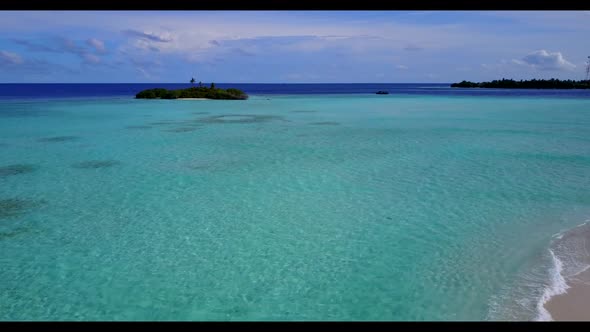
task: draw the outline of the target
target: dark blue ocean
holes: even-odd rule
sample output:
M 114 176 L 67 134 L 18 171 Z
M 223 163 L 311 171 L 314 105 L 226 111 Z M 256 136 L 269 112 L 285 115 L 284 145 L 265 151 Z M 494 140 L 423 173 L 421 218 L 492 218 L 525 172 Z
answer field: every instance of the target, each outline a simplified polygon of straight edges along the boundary
M 527 96 L 577 98 L 590 98 L 590 90 L 553 90 L 519 89 L 486 89 L 450 88 L 450 83 L 378 83 L 306 84 L 296 84 L 220 83 L 216 86 L 223 88 L 238 88 L 250 95 L 301 95 L 312 94 L 316 95 L 329 94 L 371 94 L 382 89 L 392 94 L 407 95 L 456 96 Z M 0 84 L 0 99 L 63 98 L 106 97 L 131 97 L 141 90 L 159 87 L 171 89 L 176 89 L 190 87 L 189 83 L 158 83 L 140 84 L 136 83 L 112 84 L 71 84 Z

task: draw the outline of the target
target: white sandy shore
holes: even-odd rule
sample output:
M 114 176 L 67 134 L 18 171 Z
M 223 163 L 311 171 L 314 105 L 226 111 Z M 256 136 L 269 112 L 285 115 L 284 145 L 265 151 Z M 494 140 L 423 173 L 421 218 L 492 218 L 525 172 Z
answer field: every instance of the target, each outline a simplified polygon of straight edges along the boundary
M 569 287 L 565 293 L 552 297 L 544 306 L 551 316 L 556 321 L 590 321 L 590 267 L 590 253 L 588 249 L 590 246 L 590 223 L 588 222 L 572 229 L 566 233 L 558 240 L 557 247 L 562 254 L 561 262 L 575 268 L 571 273 L 578 273 L 564 278 Z M 581 272 L 577 272 L 579 268 L 587 267 Z
M 206 98 L 178 98 L 175 100 L 212 100 L 214 99 Z
M 553 297 L 545 304 L 545 308 L 549 311 L 554 321 L 590 321 L 590 269 L 589 269 L 573 278 L 574 279 L 568 282 L 570 287 L 566 293 Z

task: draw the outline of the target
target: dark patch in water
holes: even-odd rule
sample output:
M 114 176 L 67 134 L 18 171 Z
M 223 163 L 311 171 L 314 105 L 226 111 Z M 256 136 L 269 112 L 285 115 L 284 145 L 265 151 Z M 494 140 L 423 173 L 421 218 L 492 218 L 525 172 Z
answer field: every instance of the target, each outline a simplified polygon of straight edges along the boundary
M 38 166 L 27 164 L 12 164 L 14 165 L 1 166 L 0 169 L 0 177 L 4 177 L 21 174 L 30 173 L 36 170 Z
M 166 120 L 164 121 L 160 121 L 149 123 L 149 125 L 172 125 L 176 123 L 177 122 L 173 121 Z
M 61 142 L 77 140 L 80 138 L 76 136 L 58 136 L 56 137 L 50 137 L 38 139 L 38 142 Z
M 202 170 L 209 169 L 212 167 L 209 165 L 191 165 L 187 167 L 194 170 Z
M 190 120 L 185 120 L 178 122 L 179 125 L 190 126 L 202 126 L 202 123 L 197 119 L 188 119 Z
M 186 165 L 187 168 L 197 171 L 206 171 L 215 172 L 228 170 L 237 167 L 244 165 L 238 161 L 234 160 L 226 160 L 224 161 L 196 161 L 193 163 Z
M 198 129 L 197 127 L 179 127 L 181 128 L 176 128 L 165 130 L 163 131 L 169 132 L 180 133 L 185 132 L 189 132 L 194 131 Z
M 149 129 L 153 127 L 149 126 L 137 125 L 139 126 L 127 126 L 124 128 L 129 129 Z
M 276 120 L 284 120 L 283 117 L 270 115 L 263 115 L 241 114 L 225 114 L 227 115 L 212 116 L 197 120 L 204 123 L 259 123 L 271 121 Z
M 13 231 L 4 232 L 0 232 L 0 240 L 1 240 L 14 237 L 27 232 L 28 230 L 24 228 L 20 228 Z
M 323 122 L 315 122 L 309 123 L 312 125 L 339 125 L 341 124 L 337 122 L 325 121 Z
M 290 112 L 294 113 L 315 113 L 318 111 L 312 110 L 294 110 Z
M 111 167 L 120 164 L 120 162 L 115 160 L 90 160 L 92 161 L 88 161 L 77 163 L 72 165 L 73 168 L 86 169 L 94 169 Z
M 43 201 L 39 201 L 24 199 L 14 198 L 9 199 L 0 199 L 0 219 L 15 217 L 19 216 L 25 213 L 29 210 L 38 206 L 44 203 Z
M 192 112 L 192 114 L 197 115 L 203 115 L 210 114 L 210 112 Z

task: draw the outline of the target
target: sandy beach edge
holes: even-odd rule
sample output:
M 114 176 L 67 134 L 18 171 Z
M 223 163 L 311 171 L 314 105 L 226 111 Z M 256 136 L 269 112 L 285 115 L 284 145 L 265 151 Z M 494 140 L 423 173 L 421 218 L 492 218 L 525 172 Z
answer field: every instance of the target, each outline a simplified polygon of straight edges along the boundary
M 553 297 L 544 305 L 545 309 L 549 312 L 554 321 L 590 321 L 590 269 L 587 270 L 575 276 L 568 280 L 568 284 L 570 287 L 567 292 Z
M 212 100 L 214 99 L 206 98 L 178 98 L 175 100 Z

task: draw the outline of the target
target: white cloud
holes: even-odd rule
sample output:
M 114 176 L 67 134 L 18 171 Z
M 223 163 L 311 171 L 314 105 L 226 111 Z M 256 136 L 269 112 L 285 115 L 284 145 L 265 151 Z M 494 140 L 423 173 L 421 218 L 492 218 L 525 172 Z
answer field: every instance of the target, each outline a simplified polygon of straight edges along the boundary
M 96 51 L 98 53 L 105 53 L 106 51 L 106 49 L 104 45 L 104 42 L 100 40 L 93 38 L 91 38 L 86 41 L 89 46 L 93 47 Z
M 131 58 L 158 58 L 171 67 L 180 59 L 205 65 L 240 55 L 246 56 L 241 60 L 247 65 L 270 54 L 279 56 L 285 54 L 296 57 L 318 55 L 318 59 L 330 58 L 339 62 L 384 64 L 401 74 L 406 64 L 411 67 L 414 76 L 421 77 L 424 73 L 434 71 L 442 77 L 450 71 L 455 75 L 461 66 L 471 65 L 474 73 L 478 63 L 488 63 L 481 72 L 487 74 L 495 70 L 506 70 L 507 74 L 531 74 L 532 70 L 551 67 L 551 61 L 532 64 L 520 56 L 513 62 L 514 54 L 523 55 L 530 51 L 550 47 L 561 52 L 553 59 L 555 68 L 575 68 L 570 61 L 580 67 L 580 59 L 586 58 L 586 48 L 582 42 L 590 29 L 587 12 L 478 12 L 478 19 L 450 13 L 456 20 L 429 21 L 429 16 L 439 13 L 409 13 L 402 18 L 385 14 L 382 19 L 360 21 L 352 15 L 303 15 L 286 12 L 135 12 L 129 11 L 101 12 L 49 11 L 0 12 L 0 30 L 15 38 L 27 38 L 38 33 L 49 34 L 65 34 L 77 44 L 66 43 L 46 46 L 15 45 L 18 52 L 24 46 L 33 50 L 49 52 L 67 52 L 75 54 L 86 64 L 92 63 L 93 59 L 84 54 L 89 53 L 102 58 L 102 65 L 112 59 L 126 62 Z M 103 40 L 108 41 L 109 56 L 104 56 L 99 50 L 105 46 Z M 290 79 L 306 80 L 311 78 L 295 76 Z M 509 59 L 504 63 L 497 64 L 499 58 Z M 153 72 L 151 67 L 142 67 L 144 71 Z M 554 54 L 546 51 L 550 59 Z M 437 69 L 424 68 L 435 65 Z M 559 74 L 568 75 L 566 70 Z M 410 14 L 416 17 L 408 20 Z
M 97 64 L 101 62 L 101 59 L 97 56 L 93 54 L 87 53 L 85 53 L 81 55 L 84 60 L 85 63 L 90 64 Z
M 429 49 L 445 49 L 463 46 L 466 40 L 483 40 L 469 36 L 465 27 L 458 24 L 442 24 L 433 30 L 430 26 L 390 21 L 367 25 L 351 24 L 351 20 L 324 21 L 299 17 L 295 18 L 280 12 L 276 16 L 258 12 L 238 13 L 229 12 L 215 13 L 201 13 L 193 15 L 150 13 L 137 14 L 129 12 L 55 12 L 50 15 L 44 12 L 18 12 L 18 22 L 9 16 L 0 14 L 0 28 L 7 31 L 30 30 L 34 27 L 44 26 L 60 29 L 72 29 L 82 26 L 87 29 L 96 28 L 100 34 L 111 33 L 124 34 L 130 38 L 127 49 L 134 49 L 158 51 L 164 54 L 178 54 L 200 59 L 205 56 L 204 51 L 208 53 L 223 53 L 224 42 L 241 40 L 280 37 L 290 39 L 282 48 L 300 52 L 315 52 L 330 48 L 358 54 L 372 53 L 377 50 L 392 51 L 399 51 L 405 48 L 416 49 L 415 45 L 423 45 Z
M 403 65 L 399 64 L 401 65 L 396 65 L 396 69 L 403 70 L 407 70 L 408 68 L 407 66 Z
M 73 54 L 79 57 L 86 64 L 97 64 L 101 62 L 101 60 L 98 55 L 102 55 L 106 54 L 106 49 L 102 41 L 94 38 L 86 39 L 85 44 L 80 40 L 76 41 L 69 38 L 68 37 L 58 36 L 39 41 L 23 39 L 13 39 L 13 42 L 19 45 L 26 47 L 29 52 L 42 52 L 68 54 Z M 91 54 L 92 49 L 96 50 L 96 54 Z
M 527 55 L 521 59 L 513 59 L 512 61 L 514 64 L 533 67 L 533 68 L 543 70 L 573 70 L 576 66 L 570 62 L 566 60 L 560 52 L 549 52 L 545 50 L 537 50 Z
M 162 33 L 157 32 L 145 31 L 143 32 L 131 29 L 129 29 L 122 31 L 127 35 L 150 41 L 159 42 L 165 43 L 173 41 L 173 35 L 168 32 L 160 32 Z
M 84 12 L 66 11 L 44 12 L 26 11 L 24 12 L 0 13 L 0 31 L 36 31 L 40 26 L 74 30 L 82 26 L 88 29 L 96 28 L 104 33 L 125 31 L 127 35 L 163 44 L 162 52 L 184 51 L 189 52 L 213 46 L 209 40 L 221 41 L 268 36 L 323 36 L 324 40 L 344 40 L 349 37 L 378 36 L 384 39 L 378 44 L 398 50 L 449 48 L 465 46 L 470 48 L 487 47 L 491 44 L 510 45 L 534 44 L 538 40 L 524 39 L 520 36 L 506 35 L 498 36 L 497 32 L 489 29 L 489 25 L 475 23 L 459 24 L 422 24 L 418 17 L 431 14 L 423 12 L 412 13 L 417 16 L 416 23 L 392 20 L 360 25 L 354 23 L 353 19 L 331 20 L 319 20 L 298 15 L 292 17 L 287 13 L 249 12 L 206 12 L 191 14 L 151 12 L 138 13 L 130 12 Z M 505 18 L 523 25 L 525 29 L 517 29 L 514 33 L 524 33 L 528 25 L 543 27 L 549 24 L 553 27 L 560 28 L 568 27 L 573 30 L 590 29 L 587 19 L 587 12 L 511 12 L 481 12 L 480 15 Z M 319 47 L 317 43 L 310 42 L 300 47 L 313 50 Z M 534 49 L 540 46 L 531 45 L 530 48 Z M 543 34 L 542 39 L 550 38 Z
M 142 39 L 138 39 L 133 42 L 133 46 L 137 49 L 145 51 L 148 50 L 156 52 L 159 52 L 160 49 L 151 42 L 152 41 Z
M 12 65 L 16 65 L 21 64 L 24 62 L 21 56 L 18 55 L 18 54 L 6 51 L 0 50 L 0 65 L 5 64 Z
M 140 67 L 135 68 L 142 74 L 144 78 L 149 79 L 153 79 L 153 76 L 150 74 L 144 69 Z

